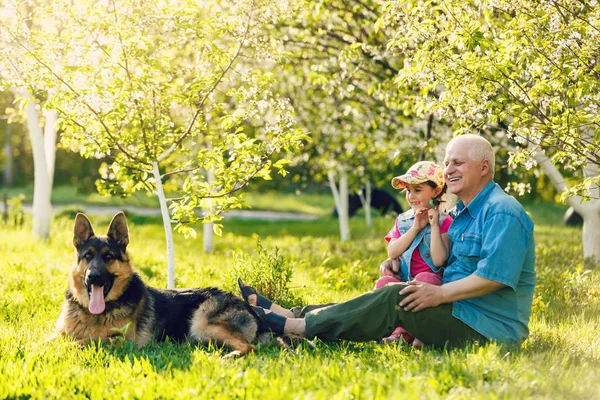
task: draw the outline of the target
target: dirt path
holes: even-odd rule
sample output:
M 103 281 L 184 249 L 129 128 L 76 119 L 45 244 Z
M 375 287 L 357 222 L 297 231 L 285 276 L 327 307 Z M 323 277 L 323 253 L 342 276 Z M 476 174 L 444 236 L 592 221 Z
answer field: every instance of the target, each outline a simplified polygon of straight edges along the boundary
M 226 213 L 225 218 L 249 219 L 264 220 L 314 220 L 320 217 L 317 215 L 301 213 L 283 212 L 270 211 L 250 210 L 232 210 Z M 113 215 L 120 211 L 129 211 L 138 215 L 151 216 L 160 215 L 160 209 L 156 208 L 151 208 L 124 206 L 123 207 L 111 206 L 86 205 L 80 207 L 83 212 L 93 215 Z M 66 207 L 71 207 L 71 205 L 53 205 L 53 212 L 55 213 Z M 32 207 L 30 204 L 25 204 L 23 207 L 26 212 L 31 213 Z M 0 203 L 0 212 L 4 210 L 4 204 Z

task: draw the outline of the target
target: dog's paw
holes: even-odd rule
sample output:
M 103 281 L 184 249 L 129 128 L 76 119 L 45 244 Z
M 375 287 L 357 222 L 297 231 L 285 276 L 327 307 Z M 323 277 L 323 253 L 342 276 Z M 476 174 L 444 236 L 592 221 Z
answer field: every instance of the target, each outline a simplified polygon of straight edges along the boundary
M 55 332 L 44 340 L 44 343 L 48 343 L 54 341 L 58 338 L 59 334 Z
M 243 353 L 240 351 L 236 350 L 229 353 L 224 356 L 223 355 L 223 359 L 237 358 L 243 356 Z

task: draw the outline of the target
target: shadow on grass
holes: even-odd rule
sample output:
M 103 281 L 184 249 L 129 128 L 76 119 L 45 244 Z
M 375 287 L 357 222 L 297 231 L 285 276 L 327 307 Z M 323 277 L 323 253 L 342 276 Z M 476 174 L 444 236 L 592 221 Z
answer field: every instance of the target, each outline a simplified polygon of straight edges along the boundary
M 553 332 L 545 332 L 542 334 L 537 334 L 530 337 L 528 341 L 520 351 L 523 355 L 533 358 L 552 354 L 559 355 L 562 363 L 572 366 L 578 366 L 584 364 L 594 365 L 600 368 L 600 360 L 594 353 L 594 347 L 599 345 L 586 346 L 579 343 L 573 342 L 572 338 L 565 336 L 560 336 Z
M 158 342 L 153 342 L 141 348 L 137 348 L 133 341 L 126 341 L 121 338 L 115 338 L 112 343 L 102 343 L 97 341 L 87 344 L 82 348 L 89 351 L 82 352 L 82 360 L 84 365 L 89 366 L 106 366 L 115 358 L 122 361 L 128 361 L 132 363 L 140 359 L 146 360 L 153 366 L 155 370 L 162 371 L 174 368 L 179 369 L 188 369 L 192 362 L 192 355 L 195 349 L 202 346 L 189 343 L 174 343 L 170 341 Z
M 133 363 L 137 360 L 143 360 L 151 365 L 155 371 L 166 371 L 174 369 L 189 370 L 197 363 L 198 351 L 208 357 L 225 358 L 232 350 L 215 342 L 211 342 L 207 344 L 187 342 L 178 343 L 167 340 L 161 342 L 154 340 L 149 344 L 141 348 L 137 348 L 133 341 L 126 341 L 120 338 L 115 338 L 112 343 L 105 343 L 95 342 L 86 344 L 83 348 L 90 351 L 83 352 L 81 357 L 84 365 L 89 367 L 98 366 L 106 366 L 114 359 Z M 236 359 L 243 359 L 247 357 L 259 357 L 264 356 L 272 358 L 277 358 L 285 354 L 291 354 L 299 352 L 314 352 L 314 347 L 308 340 L 286 338 L 284 345 L 275 338 L 266 344 L 259 344 L 255 352 Z

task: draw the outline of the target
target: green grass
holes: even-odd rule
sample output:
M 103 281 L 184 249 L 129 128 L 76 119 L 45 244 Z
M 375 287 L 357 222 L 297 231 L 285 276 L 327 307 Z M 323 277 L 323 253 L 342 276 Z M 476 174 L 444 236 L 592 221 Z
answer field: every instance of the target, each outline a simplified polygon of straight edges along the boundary
M 583 269 L 580 229 L 548 225 L 562 212 L 551 207 L 537 205 L 529 209 L 536 221 L 537 270 L 538 276 L 529 339 L 519 349 L 488 345 L 455 350 L 415 349 L 402 345 L 387 346 L 376 343 L 328 343 L 317 341 L 315 351 L 303 345 L 288 351 L 273 345 L 260 347 L 258 352 L 241 359 L 223 360 L 225 350 L 212 347 L 158 343 L 136 350 L 128 343 L 119 345 L 95 344 L 81 348 L 63 339 L 47 343 L 45 339 L 53 330 L 67 284 L 72 257 L 72 219 L 54 220 L 52 239 L 48 242 L 36 242 L 31 238 L 29 222 L 22 228 L 0 225 L 0 398 L 204 398 L 208 399 L 253 398 L 277 399 L 292 398 L 335 399 L 360 398 L 455 398 L 460 399 L 491 398 L 600 398 L 600 271 Z M 307 303 L 345 300 L 370 289 L 377 277 L 377 268 L 385 253 L 384 236 L 393 220 L 376 217 L 372 230 L 366 229 L 360 217 L 351 220 L 354 241 L 347 243 L 338 242 L 337 220 L 324 217 L 316 221 L 283 221 L 271 222 L 226 220 L 223 237 L 216 239 L 214 255 L 203 255 L 200 237 L 195 241 L 176 236 L 177 287 L 215 286 L 235 290 L 230 274 L 235 265 L 237 253 L 254 253 L 257 237 L 269 249 L 276 245 L 294 267 L 293 291 Z M 130 221 L 131 236 L 130 253 L 137 269 L 149 284 L 164 287 L 166 280 L 165 243 L 159 219 L 133 216 Z M 106 229 L 110 215 L 91 218 L 99 233 Z

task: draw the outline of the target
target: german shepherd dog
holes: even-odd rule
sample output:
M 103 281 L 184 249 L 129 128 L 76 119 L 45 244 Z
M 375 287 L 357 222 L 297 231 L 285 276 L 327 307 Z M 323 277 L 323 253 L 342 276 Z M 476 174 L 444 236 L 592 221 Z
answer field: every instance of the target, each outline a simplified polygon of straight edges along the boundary
M 215 288 L 171 290 L 158 289 L 146 286 L 131 265 L 126 249 L 129 242 L 129 233 L 125 215 L 121 211 L 113 217 L 105 236 L 96 236 L 89 220 L 83 213 L 76 214 L 73 243 L 76 250 L 76 260 L 71 269 L 69 286 L 57 324 L 57 330 L 54 336 L 61 334 L 72 337 L 82 344 L 91 340 L 107 341 L 114 336 L 124 336 L 126 340 L 132 340 L 139 348 L 154 340 L 163 340 L 167 337 L 176 342 L 188 341 L 205 343 L 213 341 L 233 349 L 226 357 L 240 356 L 255 350 L 253 343 L 268 343 L 271 339 L 270 330 L 241 298 Z

